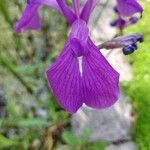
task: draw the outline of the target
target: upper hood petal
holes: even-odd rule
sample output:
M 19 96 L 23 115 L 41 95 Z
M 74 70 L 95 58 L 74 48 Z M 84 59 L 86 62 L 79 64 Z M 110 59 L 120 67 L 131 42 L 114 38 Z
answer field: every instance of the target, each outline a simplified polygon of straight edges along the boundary
M 142 7 L 137 1 L 138 0 L 117 0 L 117 8 L 121 16 L 125 16 L 129 17 L 135 14 L 136 13 L 142 13 L 143 12 L 143 8 Z

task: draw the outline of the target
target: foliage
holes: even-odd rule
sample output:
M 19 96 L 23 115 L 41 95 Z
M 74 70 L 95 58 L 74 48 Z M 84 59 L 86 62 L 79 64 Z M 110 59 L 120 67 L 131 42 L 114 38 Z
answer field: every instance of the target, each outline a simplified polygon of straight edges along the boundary
M 87 129 L 85 130 L 84 130 L 82 134 L 78 138 L 69 131 L 67 131 L 67 130 L 63 132 L 62 137 L 63 141 L 68 145 L 69 149 L 70 150 L 103 150 L 105 148 L 106 144 L 105 142 L 98 141 L 94 143 L 89 143 L 88 141 L 90 133 L 91 132 Z
M 1 24 L 0 29 L 0 76 L 1 74 L 0 83 L 0 149 L 8 148 L 15 149 L 20 149 L 25 150 L 34 147 L 43 146 L 47 147 L 47 144 L 42 144 L 45 138 L 50 140 L 52 143 L 54 142 L 51 137 L 54 131 L 52 127 L 59 128 L 59 123 L 62 122 L 62 127 L 64 122 L 68 122 L 68 114 L 60 109 L 56 102 L 54 98 L 51 94 L 44 75 L 44 72 L 47 66 L 53 61 L 59 50 L 62 46 L 64 42 L 66 35 L 67 25 L 62 18 L 58 16 L 55 12 L 50 10 L 46 8 L 41 10 L 41 14 L 43 19 L 43 23 L 42 30 L 38 32 L 27 32 L 23 34 L 16 34 L 12 32 L 14 24 L 19 16 L 22 10 L 25 1 L 20 1 L 16 0 L 12 1 L 8 1 L 0 0 L 0 20 Z M 44 136 L 47 131 L 50 135 Z M 3 98 L 5 102 L 1 102 Z M 50 20 L 56 20 L 54 21 L 48 21 Z M 59 24 L 56 22 L 60 22 Z
M 129 59 L 132 65 L 134 76 L 133 80 L 127 85 L 125 83 L 124 87 L 127 92 L 129 95 L 133 100 L 134 107 L 137 114 L 137 118 L 134 131 L 134 138 L 140 147 L 140 150 L 149 150 L 150 148 L 150 141 L 149 143 L 150 135 L 149 133 L 150 129 L 150 33 L 149 23 L 150 13 L 150 6 L 149 2 L 143 2 L 143 7 L 144 5 L 145 11 L 143 17 L 143 18 L 136 26 L 128 28 L 125 33 L 131 33 L 140 31 L 144 36 L 145 41 L 144 42 L 139 48 L 138 52 L 137 52 L 129 57 Z

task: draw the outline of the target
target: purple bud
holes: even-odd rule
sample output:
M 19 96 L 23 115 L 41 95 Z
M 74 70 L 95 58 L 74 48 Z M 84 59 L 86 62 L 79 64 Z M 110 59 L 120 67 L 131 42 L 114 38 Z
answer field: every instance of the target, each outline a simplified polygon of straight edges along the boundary
M 132 24 L 133 24 L 137 23 L 139 19 L 136 17 L 132 17 L 129 19 Z
M 128 45 L 130 46 L 125 46 L 122 51 L 123 51 L 124 56 L 125 55 L 128 55 L 133 53 L 135 49 L 134 48 L 132 45 Z
M 109 24 L 113 27 L 117 26 L 118 20 L 114 20 Z

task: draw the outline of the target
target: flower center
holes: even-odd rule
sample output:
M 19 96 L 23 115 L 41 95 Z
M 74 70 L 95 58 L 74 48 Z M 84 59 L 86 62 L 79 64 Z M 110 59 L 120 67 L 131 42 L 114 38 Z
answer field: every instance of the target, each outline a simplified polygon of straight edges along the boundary
M 79 71 L 82 78 L 83 72 L 83 56 L 79 56 L 81 57 L 77 57 L 79 67 Z
M 73 37 L 70 41 L 71 47 L 72 50 L 74 55 L 77 59 L 77 62 L 79 66 L 79 71 L 82 78 L 83 72 L 83 56 L 84 56 L 88 53 L 88 49 L 86 49 L 86 47 L 82 45 L 82 44 L 78 39 L 74 38 Z

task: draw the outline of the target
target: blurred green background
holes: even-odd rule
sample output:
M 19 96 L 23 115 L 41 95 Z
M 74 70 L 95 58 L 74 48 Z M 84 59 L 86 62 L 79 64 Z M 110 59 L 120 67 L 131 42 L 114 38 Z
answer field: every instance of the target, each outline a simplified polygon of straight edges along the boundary
M 139 46 L 139 51 L 129 57 L 129 60 L 132 65 L 133 72 L 134 76 L 133 80 L 129 83 L 126 84 L 128 85 L 123 84 L 124 89 L 130 97 L 131 97 L 137 118 L 133 133 L 133 137 L 140 147 L 140 150 L 150 150 L 150 141 L 149 143 L 150 137 L 150 27 L 149 29 L 150 22 L 149 17 L 150 19 L 150 2 L 148 1 L 143 1 L 144 12 L 143 16 L 143 20 L 134 26 L 128 28 L 125 32 L 126 33 L 140 32 L 144 37 L 144 43 Z
M 88 143 L 89 132 L 86 130 L 80 138 L 76 138 L 70 131 L 70 115 L 59 107 L 49 89 L 44 73 L 47 66 L 52 63 L 62 47 L 67 37 L 68 26 L 63 17 L 62 17 L 52 10 L 46 8 L 41 10 L 42 28 L 40 31 L 25 32 L 20 34 L 13 33 L 13 28 L 14 24 L 19 17 L 25 4 L 24 0 L 0 0 L 0 149 L 5 150 L 52 150 L 52 149 L 59 150 L 104 150 L 107 143 L 99 141 L 94 143 Z M 147 1 L 143 1 L 142 4 L 145 10 L 142 21 L 135 25 L 126 29 L 124 33 L 130 33 L 139 32 L 144 35 L 145 42 L 140 45 L 138 52 L 128 57 L 128 59 L 132 67 L 134 76 L 131 82 L 121 83 L 123 90 L 131 97 L 136 117 L 136 121 L 133 128 L 132 133 L 133 140 L 139 145 L 140 150 L 150 150 L 150 72 L 150 29 L 149 25 L 150 11 L 150 3 Z

